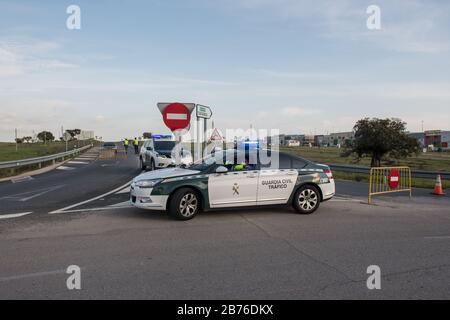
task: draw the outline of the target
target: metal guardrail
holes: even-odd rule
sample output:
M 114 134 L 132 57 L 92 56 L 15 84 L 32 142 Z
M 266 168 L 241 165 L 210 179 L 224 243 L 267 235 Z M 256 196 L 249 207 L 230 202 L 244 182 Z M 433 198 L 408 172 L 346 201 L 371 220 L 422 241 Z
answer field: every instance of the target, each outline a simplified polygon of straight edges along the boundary
M 351 173 L 355 173 L 370 174 L 370 167 L 350 165 L 331 164 L 330 167 L 333 170 Z M 417 170 L 412 170 L 411 173 L 413 178 L 435 179 L 437 175 L 441 175 L 442 179 L 450 179 L 450 172 L 431 171 Z
M 40 157 L 24 159 L 20 160 L 8 161 L 0 162 L 0 169 L 12 169 L 27 165 L 40 164 L 51 161 L 55 161 L 58 159 L 62 159 L 66 157 L 74 155 L 93 147 L 92 143 L 91 145 L 86 146 L 76 149 L 69 151 L 51 155 Z

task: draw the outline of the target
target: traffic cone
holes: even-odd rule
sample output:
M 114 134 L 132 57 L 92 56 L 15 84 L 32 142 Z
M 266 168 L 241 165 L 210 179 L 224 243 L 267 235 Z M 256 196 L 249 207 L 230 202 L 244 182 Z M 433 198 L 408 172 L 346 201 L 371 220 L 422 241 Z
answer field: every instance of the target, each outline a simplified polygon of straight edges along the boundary
M 443 191 L 441 179 L 441 176 L 439 175 L 437 175 L 437 177 L 435 185 L 434 192 L 432 192 L 432 194 L 437 195 L 445 195 L 445 193 Z

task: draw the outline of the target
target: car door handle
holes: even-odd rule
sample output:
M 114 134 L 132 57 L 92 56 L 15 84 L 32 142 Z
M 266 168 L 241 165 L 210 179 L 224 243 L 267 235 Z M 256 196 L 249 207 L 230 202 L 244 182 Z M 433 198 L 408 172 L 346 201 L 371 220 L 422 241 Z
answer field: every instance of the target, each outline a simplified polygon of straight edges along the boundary
M 248 177 L 246 178 L 256 178 L 257 176 L 258 175 L 250 174 L 246 176 Z
M 291 171 L 286 174 L 290 175 L 294 175 L 298 173 L 297 172 Z

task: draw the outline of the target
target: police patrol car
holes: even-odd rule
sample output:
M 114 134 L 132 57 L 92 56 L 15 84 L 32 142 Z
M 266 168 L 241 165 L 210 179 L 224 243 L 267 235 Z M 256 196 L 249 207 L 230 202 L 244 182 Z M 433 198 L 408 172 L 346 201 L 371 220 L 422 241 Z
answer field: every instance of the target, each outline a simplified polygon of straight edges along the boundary
M 156 210 L 166 210 L 171 217 L 181 220 L 187 220 L 192 218 L 201 210 L 236 207 L 291 204 L 300 213 L 309 214 L 317 210 L 321 202 L 332 198 L 335 193 L 335 185 L 331 170 L 328 166 L 314 163 L 299 157 L 286 153 L 273 151 L 269 154 L 271 159 L 279 159 L 276 169 L 272 163 L 264 164 L 259 154 L 256 155 L 256 161 L 247 161 L 255 156 L 252 152 L 250 157 L 248 152 L 232 149 L 217 152 L 206 157 L 200 161 L 186 167 L 177 167 L 144 173 L 134 178 L 131 184 L 131 203 L 138 208 Z
M 141 147 L 139 156 L 140 160 L 140 165 L 143 170 L 149 169 L 150 170 L 154 170 L 160 168 L 165 168 L 177 165 L 176 164 L 175 157 L 173 151 L 175 147 L 176 143 L 173 139 L 171 135 L 152 135 L 151 139 L 145 141 Z M 187 165 L 192 163 L 193 161 L 192 157 L 189 151 L 185 150 L 181 150 L 181 156 L 180 158 L 181 164 Z

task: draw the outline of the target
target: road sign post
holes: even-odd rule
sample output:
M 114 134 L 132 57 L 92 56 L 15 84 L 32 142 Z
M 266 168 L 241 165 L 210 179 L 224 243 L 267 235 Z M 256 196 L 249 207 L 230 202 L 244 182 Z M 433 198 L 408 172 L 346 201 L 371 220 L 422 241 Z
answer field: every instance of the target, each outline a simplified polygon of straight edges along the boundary
M 204 151 L 206 148 L 206 146 L 207 120 L 211 118 L 212 114 L 210 107 L 198 104 L 196 106 L 197 128 L 197 136 L 198 156 L 197 160 L 198 159 L 202 158 Z M 203 124 L 203 136 L 201 140 L 200 138 L 200 125 L 201 119 L 204 119 Z

